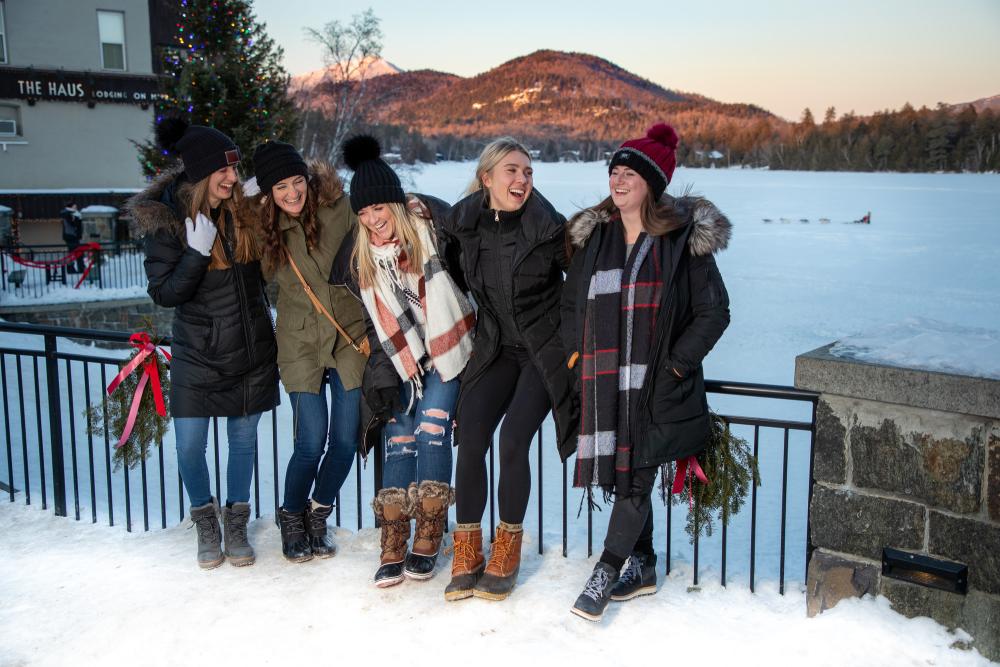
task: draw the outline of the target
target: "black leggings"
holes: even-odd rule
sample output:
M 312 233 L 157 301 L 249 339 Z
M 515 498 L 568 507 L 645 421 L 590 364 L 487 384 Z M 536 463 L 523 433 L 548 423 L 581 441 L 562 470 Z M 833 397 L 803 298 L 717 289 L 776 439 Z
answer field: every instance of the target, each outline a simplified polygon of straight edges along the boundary
M 616 498 L 609 521 L 608 531 L 604 546 L 605 550 L 624 560 L 634 551 L 652 554 L 653 516 L 651 505 L 651 495 L 658 467 L 634 469 L 632 481 L 632 495 L 624 498 Z
M 497 358 L 462 398 L 462 409 L 456 429 L 458 448 L 456 471 L 456 518 L 458 523 L 477 523 L 481 521 L 488 497 L 488 483 L 485 457 L 492 443 L 492 437 L 502 417 L 506 414 L 499 435 L 499 519 L 510 524 L 522 524 L 526 512 L 531 489 L 530 448 L 533 437 L 550 409 L 550 400 L 538 372 L 525 349 L 504 346 Z

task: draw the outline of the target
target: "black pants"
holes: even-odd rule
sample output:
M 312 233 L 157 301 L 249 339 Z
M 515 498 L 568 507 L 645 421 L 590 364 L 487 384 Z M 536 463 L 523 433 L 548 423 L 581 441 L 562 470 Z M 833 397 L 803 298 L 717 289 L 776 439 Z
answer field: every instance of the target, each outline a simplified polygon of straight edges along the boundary
M 633 470 L 632 493 L 629 497 L 615 499 L 613 506 L 604 546 L 607 551 L 625 560 L 634 550 L 652 553 L 653 517 L 651 506 L 651 496 L 658 468 L 650 467 Z
M 502 347 L 500 354 L 462 398 L 462 410 L 458 417 L 457 429 L 458 451 L 456 469 L 456 516 L 458 523 L 477 523 L 481 521 L 488 497 L 488 482 L 485 458 L 492 442 L 492 437 L 501 419 L 506 413 L 499 435 L 499 517 L 501 521 L 514 524 L 522 523 L 526 512 L 531 488 L 530 449 L 532 439 L 550 408 L 550 400 L 539 373 L 524 348 Z
M 79 237 L 63 235 L 63 239 L 67 246 L 68 253 L 72 252 L 81 245 Z M 81 255 L 75 261 L 67 265 L 67 271 L 71 272 L 82 273 L 85 269 L 85 264 Z

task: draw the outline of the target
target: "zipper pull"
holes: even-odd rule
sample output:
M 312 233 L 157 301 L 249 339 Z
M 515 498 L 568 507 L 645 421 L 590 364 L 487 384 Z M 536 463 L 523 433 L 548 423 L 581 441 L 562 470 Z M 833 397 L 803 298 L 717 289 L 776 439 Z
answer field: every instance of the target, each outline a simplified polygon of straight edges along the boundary
M 498 210 L 495 209 L 495 222 L 499 223 L 500 221 L 499 214 Z

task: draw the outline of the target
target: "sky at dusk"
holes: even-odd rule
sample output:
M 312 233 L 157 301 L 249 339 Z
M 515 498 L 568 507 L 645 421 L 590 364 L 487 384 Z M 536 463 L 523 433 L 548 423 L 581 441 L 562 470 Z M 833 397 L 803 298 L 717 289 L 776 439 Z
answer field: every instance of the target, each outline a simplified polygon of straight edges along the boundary
M 1000 0 L 896 0 L 823 2 L 778 0 L 761 3 L 741 1 L 637 0 L 622 2 L 563 1 L 510 3 L 443 0 L 424 2 L 393 0 L 254 0 L 255 12 L 285 51 L 285 66 L 295 75 L 322 67 L 322 47 L 304 37 L 304 26 L 319 27 L 331 20 L 347 21 L 370 6 L 381 20 L 385 58 L 402 69 L 432 69 L 471 77 L 513 58 L 541 49 L 584 52 L 603 57 L 666 88 L 705 95 L 721 101 L 753 103 L 789 119 L 797 119 L 807 105 L 819 119 L 827 107 L 864 114 L 909 103 L 915 106 L 962 102 L 1000 94 Z

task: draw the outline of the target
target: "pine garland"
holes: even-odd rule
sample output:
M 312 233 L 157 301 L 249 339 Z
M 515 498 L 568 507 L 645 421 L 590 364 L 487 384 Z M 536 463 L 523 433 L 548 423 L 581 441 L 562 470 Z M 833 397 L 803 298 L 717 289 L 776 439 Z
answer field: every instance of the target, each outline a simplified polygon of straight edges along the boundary
M 161 417 L 156 411 L 152 389 L 147 385 L 143 393 L 133 427 L 128 439 L 121 447 L 115 447 L 118 437 L 125 429 L 134 395 L 142 375 L 142 365 L 136 371 L 127 376 L 102 405 L 91 405 L 85 411 L 88 427 L 88 433 L 94 436 L 107 438 L 108 446 L 112 448 L 116 472 L 124 465 L 132 469 L 148 458 L 153 444 L 161 445 L 169 426 L 170 417 Z M 158 351 L 151 354 L 155 360 L 163 394 L 163 400 L 169 416 L 169 392 L 170 383 L 167 363 Z M 129 359 L 122 363 L 122 368 L 138 354 L 138 349 Z
M 731 433 L 728 424 L 716 413 L 710 412 L 711 429 L 708 443 L 705 449 L 697 458 L 710 484 L 704 484 L 696 480 L 691 480 L 688 492 L 674 495 L 672 499 L 672 504 L 693 503 L 689 510 L 685 530 L 693 543 L 696 535 L 712 536 L 715 527 L 714 522 L 717 516 L 724 524 L 743 507 L 752 484 L 757 487 L 761 486 L 757 459 L 752 453 L 746 440 Z

